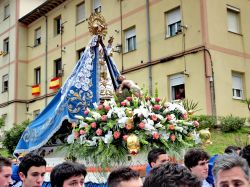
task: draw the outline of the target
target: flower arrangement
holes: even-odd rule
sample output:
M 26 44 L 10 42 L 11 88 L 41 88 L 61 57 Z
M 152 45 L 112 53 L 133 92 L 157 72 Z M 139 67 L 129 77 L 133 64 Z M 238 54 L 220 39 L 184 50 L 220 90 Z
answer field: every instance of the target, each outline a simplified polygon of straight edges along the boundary
M 156 147 L 160 147 L 167 150 L 170 154 L 175 155 L 179 153 L 185 148 L 190 147 L 199 142 L 199 137 L 195 130 L 200 124 L 196 121 L 188 121 L 188 113 L 181 104 L 175 103 L 170 103 L 157 97 L 142 96 L 141 98 L 130 96 L 120 102 L 116 99 L 113 99 L 106 101 L 99 105 L 95 104 L 93 109 L 86 109 L 84 112 L 85 116 L 76 116 L 79 120 L 71 126 L 73 126 L 72 134 L 66 139 L 70 145 L 69 148 L 69 153 L 71 156 L 78 157 L 93 161 L 102 165 L 108 165 L 112 162 L 118 163 L 126 160 L 126 156 L 129 154 L 135 155 L 142 151 L 149 151 L 149 149 Z

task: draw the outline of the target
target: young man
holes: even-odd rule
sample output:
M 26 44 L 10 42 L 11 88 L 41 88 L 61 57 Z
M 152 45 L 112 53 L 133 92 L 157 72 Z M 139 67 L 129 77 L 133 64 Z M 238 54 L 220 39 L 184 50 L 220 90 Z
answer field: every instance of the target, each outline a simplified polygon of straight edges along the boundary
M 242 150 L 241 149 L 240 156 L 245 159 L 246 159 L 247 163 L 248 161 L 249 168 L 250 166 L 250 145 L 245 146 Z
M 135 171 L 128 167 L 124 167 L 115 170 L 111 172 L 108 178 L 107 185 L 108 183 L 108 187 L 142 187 L 143 184 L 139 174 L 137 171 Z
M 10 185 L 12 181 L 11 177 L 12 173 L 11 162 L 7 159 L 3 157 L 0 157 L 0 187 L 9 187 L 9 185 Z
M 82 187 L 84 184 L 84 180 L 87 174 L 87 172 L 85 166 L 81 164 L 72 162 L 65 162 L 63 163 L 58 165 L 54 167 L 51 173 L 50 177 L 51 183 L 51 187 L 72 187 L 70 186 L 78 187 Z
M 153 168 L 152 169 L 150 173 L 146 178 L 144 182 L 143 187 L 201 187 L 201 181 L 186 168 L 185 167 L 175 163 L 166 163 L 161 165 L 160 165 Z
M 210 184 L 206 181 L 206 179 L 208 176 L 208 161 L 210 156 L 209 156 L 207 152 L 206 152 L 202 149 L 196 148 L 192 148 L 187 151 L 184 157 L 184 163 L 187 168 L 196 176 L 203 182 L 202 187 L 210 187 L 214 186 Z
M 247 161 L 244 159 L 235 154 L 223 154 L 225 155 L 218 156 L 218 157 L 215 161 L 215 163 L 213 169 L 213 174 L 215 181 L 215 186 L 218 187 L 230 187 L 249 187 L 250 185 L 250 173 Z
M 44 180 L 44 178 L 46 167 L 46 162 L 44 158 L 36 154 L 30 153 L 26 155 L 25 155 L 19 165 L 19 175 L 22 181 L 22 187 L 41 187 Z
M 237 146 L 229 145 L 231 146 L 226 147 L 224 151 L 224 153 L 231 154 L 231 153 L 235 153 L 239 155 L 241 151 L 241 147 Z

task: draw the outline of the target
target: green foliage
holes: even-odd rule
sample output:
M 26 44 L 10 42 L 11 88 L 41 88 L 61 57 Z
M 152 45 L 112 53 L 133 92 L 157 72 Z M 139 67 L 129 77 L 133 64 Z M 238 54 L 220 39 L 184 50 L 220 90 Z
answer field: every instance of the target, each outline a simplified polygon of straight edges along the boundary
M 0 117 L 0 128 L 2 128 L 5 124 L 5 119 L 2 117 Z
M 244 102 L 247 106 L 249 111 L 250 111 L 250 98 L 245 98 L 247 99 L 243 100 L 243 104 Z
M 196 112 L 200 110 L 202 110 L 198 108 L 198 102 L 196 102 L 190 99 L 185 99 L 181 101 L 183 102 L 182 103 L 184 107 L 188 112 L 193 112 L 191 113 Z
M 155 83 L 155 91 L 154 96 L 156 99 L 159 95 L 158 87 L 158 83 Z
M 213 129 L 217 127 L 216 117 L 212 116 L 202 115 L 194 115 L 192 116 L 191 114 L 190 119 L 193 120 L 198 121 L 199 123 L 199 129 L 204 129 L 206 128 Z
M 4 139 L 2 143 L 3 145 L 8 151 L 11 155 L 13 153 L 16 146 L 18 142 L 21 137 L 21 136 L 25 129 L 28 125 L 30 122 L 28 119 L 20 124 L 15 125 L 9 130 L 4 132 Z
M 235 117 L 231 115 L 230 116 L 222 117 L 221 120 L 221 130 L 224 132 L 236 131 L 236 130 L 240 129 L 244 126 L 246 118 L 245 120 L 245 118 Z

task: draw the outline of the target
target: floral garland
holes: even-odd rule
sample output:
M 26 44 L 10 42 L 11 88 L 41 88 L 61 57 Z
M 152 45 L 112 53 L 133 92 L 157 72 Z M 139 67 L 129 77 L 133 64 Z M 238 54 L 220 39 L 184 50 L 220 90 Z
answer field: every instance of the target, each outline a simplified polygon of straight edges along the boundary
M 93 161 L 101 166 L 109 165 L 113 162 L 118 163 L 126 160 L 127 153 L 136 154 L 142 151 L 147 151 L 151 148 L 156 147 L 160 147 L 175 155 L 179 153 L 184 149 L 200 142 L 199 136 L 195 130 L 200 124 L 196 121 L 188 121 L 188 113 L 181 104 L 166 102 L 157 97 L 158 98 L 153 98 L 146 96 L 140 98 L 132 96 L 120 102 L 114 99 L 108 101 L 104 101 L 101 105 L 94 104 L 94 109 L 86 109 L 84 113 L 86 116 L 75 116 L 79 119 L 77 123 L 74 123 L 72 133 L 67 140 L 70 145 L 68 150 L 70 155 L 74 157 L 82 158 Z

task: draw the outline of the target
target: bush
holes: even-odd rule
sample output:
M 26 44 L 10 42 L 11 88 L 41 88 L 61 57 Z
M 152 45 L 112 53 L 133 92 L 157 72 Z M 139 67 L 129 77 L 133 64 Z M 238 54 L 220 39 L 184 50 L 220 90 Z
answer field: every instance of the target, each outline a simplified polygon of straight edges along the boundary
M 217 126 L 216 118 L 214 116 L 200 115 L 194 115 L 190 117 L 192 119 L 190 120 L 195 120 L 199 122 L 200 126 L 199 124 L 199 129 L 203 129 L 207 128 L 212 129 L 216 128 Z
M 21 136 L 25 129 L 31 121 L 27 120 L 25 121 L 18 125 L 18 124 L 13 127 L 9 130 L 4 132 L 4 138 L 2 143 L 4 147 L 8 150 L 9 154 L 12 154 L 14 151 L 18 142 L 21 137 Z
M 237 117 L 233 117 L 231 114 L 230 116 L 222 117 L 221 120 L 221 129 L 223 132 L 227 132 L 239 130 L 240 129 L 244 126 L 245 122 L 246 119 L 244 118 Z

